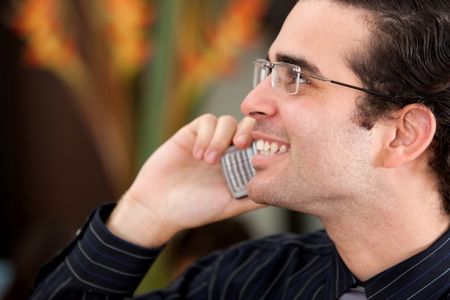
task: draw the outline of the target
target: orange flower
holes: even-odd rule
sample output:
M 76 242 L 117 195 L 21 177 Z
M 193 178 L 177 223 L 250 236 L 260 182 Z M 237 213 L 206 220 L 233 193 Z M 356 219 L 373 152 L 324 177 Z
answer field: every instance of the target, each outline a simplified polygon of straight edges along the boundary
M 13 26 L 26 41 L 28 45 L 26 55 L 27 61 L 35 65 L 46 67 L 56 72 L 71 77 L 69 73 L 81 70 L 84 64 L 79 54 L 75 40 L 68 29 L 70 25 L 65 22 L 65 13 L 69 10 L 64 2 L 56 0 L 27 0 L 22 3 L 13 21 Z M 113 69 L 127 77 L 135 72 L 148 57 L 148 44 L 146 34 L 151 15 L 149 5 L 143 0 L 98 0 L 92 2 L 92 6 L 98 9 L 102 18 L 99 23 L 99 27 L 105 37 L 105 41 L 110 52 Z
M 242 48 L 246 48 L 253 42 L 259 27 L 259 21 L 266 8 L 265 2 L 260 0 L 232 0 L 227 9 L 221 16 L 217 24 L 211 24 L 206 28 L 211 28 L 205 33 L 206 39 L 206 43 L 197 49 L 183 49 L 181 53 L 181 62 L 185 73 L 189 74 L 189 78 L 199 82 L 209 81 L 214 79 L 221 74 L 230 72 L 233 66 L 233 62 L 239 54 Z
M 53 0 L 30 0 L 24 2 L 13 22 L 13 27 L 24 37 L 28 44 L 26 56 L 29 62 L 36 65 L 47 66 L 52 69 L 59 68 L 65 68 L 78 63 L 76 47 L 74 42 L 64 30 L 61 11 L 60 2 Z
M 152 20 L 151 9 L 147 1 L 141 0 L 102 0 L 106 10 L 105 19 L 105 33 L 111 44 L 111 48 L 112 62 L 119 71 L 126 74 L 134 73 L 147 59 L 149 55 L 149 49 L 147 34 L 147 28 Z

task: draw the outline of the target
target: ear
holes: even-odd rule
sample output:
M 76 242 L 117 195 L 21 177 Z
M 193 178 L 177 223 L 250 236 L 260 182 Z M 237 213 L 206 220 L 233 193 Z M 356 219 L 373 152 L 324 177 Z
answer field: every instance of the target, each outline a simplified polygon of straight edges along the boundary
M 406 106 L 396 113 L 397 116 L 392 123 L 394 133 L 390 135 L 390 139 L 387 143 L 383 157 L 383 165 L 388 168 L 392 168 L 397 167 L 412 161 L 419 157 L 423 153 L 432 142 L 436 129 L 436 120 L 429 108 L 421 104 L 411 104 Z

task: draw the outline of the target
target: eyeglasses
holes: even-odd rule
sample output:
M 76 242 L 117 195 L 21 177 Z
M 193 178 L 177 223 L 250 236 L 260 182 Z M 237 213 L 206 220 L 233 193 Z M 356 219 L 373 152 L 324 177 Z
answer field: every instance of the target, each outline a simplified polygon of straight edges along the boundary
M 335 84 L 365 92 L 374 95 L 391 98 L 391 96 L 375 91 L 332 80 L 319 76 L 303 72 L 299 66 L 293 64 L 282 62 L 275 62 L 273 63 L 264 59 L 258 59 L 254 61 L 254 69 L 253 86 L 254 88 L 271 74 L 272 75 L 271 82 L 272 87 L 282 87 L 289 95 L 294 95 L 298 94 L 300 88 L 300 84 L 304 83 L 308 83 L 312 82 L 307 78 L 311 78 Z

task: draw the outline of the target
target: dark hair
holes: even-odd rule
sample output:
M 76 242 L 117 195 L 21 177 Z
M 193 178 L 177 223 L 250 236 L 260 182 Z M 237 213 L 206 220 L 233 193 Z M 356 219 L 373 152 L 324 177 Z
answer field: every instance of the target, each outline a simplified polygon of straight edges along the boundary
M 348 64 L 366 87 L 393 96 L 392 98 L 369 95 L 365 96 L 358 104 L 356 120 L 363 126 L 368 129 L 372 128 L 376 121 L 390 116 L 393 111 L 412 103 L 421 103 L 427 106 L 435 116 L 437 123 L 437 129 L 431 147 L 429 162 L 429 166 L 432 173 L 436 178 L 437 188 L 443 199 L 443 207 L 446 213 L 450 213 L 450 77 L 450 1 L 446 0 L 332 0 L 341 5 L 362 9 L 368 12 L 367 20 L 371 34 L 364 47 L 350 54 L 347 58 Z

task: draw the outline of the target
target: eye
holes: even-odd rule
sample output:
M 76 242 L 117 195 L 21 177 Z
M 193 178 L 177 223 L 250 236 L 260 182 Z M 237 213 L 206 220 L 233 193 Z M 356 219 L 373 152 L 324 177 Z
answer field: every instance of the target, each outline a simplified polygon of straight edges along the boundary
M 298 76 L 299 76 L 297 71 L 293 68 L 289 66 L 284 65 L 281 65 L 277 66 L 277 71 L 279 79 L 279 81 L 283 81 L 284 84 L 295 84 L 297 81 Z
M 286 82 L 284 82 L 288 85 L 297 85 L 297 83 L 301 84 L 302 83 L 309 83 L 310 81 L 307 76 L 300 71 L 298 67 L 294 67 L 296 68 L 289 68 L 287 73 L 286 74 Z
M 310 83 L 310 81 L 307 74 L 304 73 L 299 67 L 295 66 L 293 67 L 287 68 L 287 72 L 286 77 L 287 80 L 286 83 L 290 84 L 305 83 Z
M 299 82 L 302 83 L 310 83 L 311 81 L 308 75 L 303 73 L 304 72 L 300 73 Z

